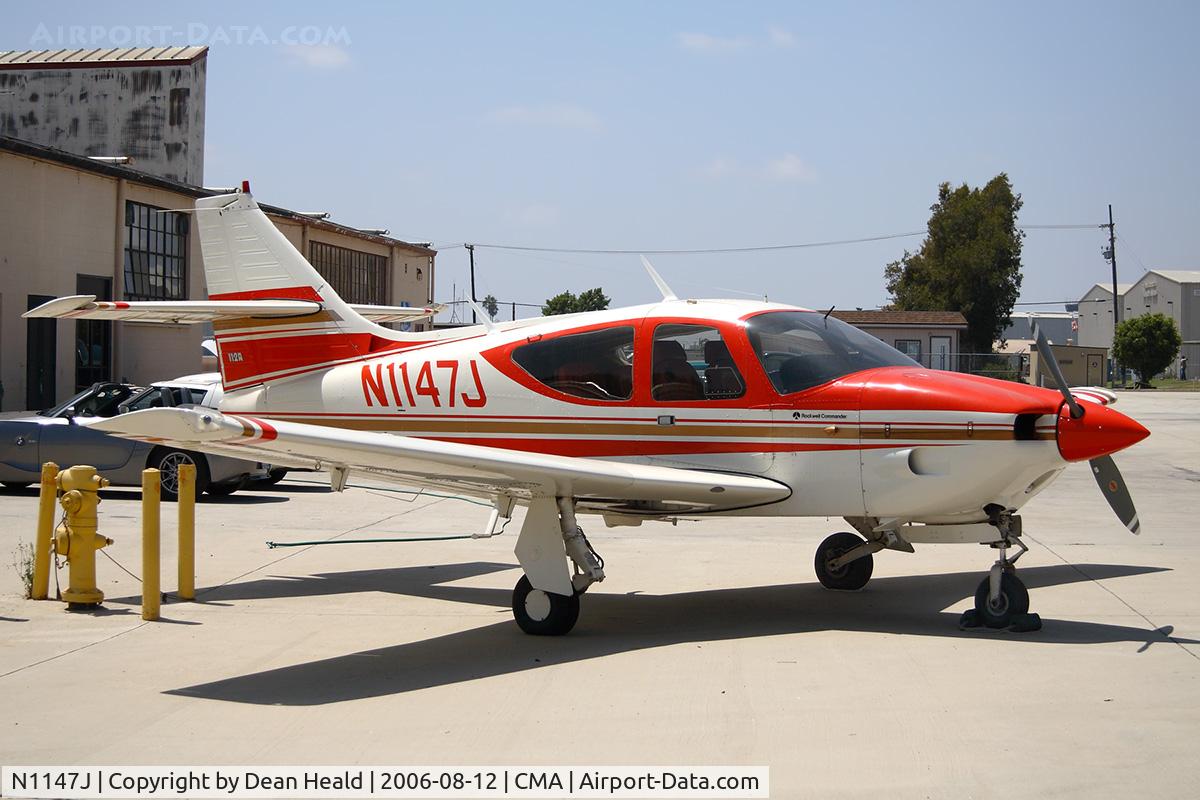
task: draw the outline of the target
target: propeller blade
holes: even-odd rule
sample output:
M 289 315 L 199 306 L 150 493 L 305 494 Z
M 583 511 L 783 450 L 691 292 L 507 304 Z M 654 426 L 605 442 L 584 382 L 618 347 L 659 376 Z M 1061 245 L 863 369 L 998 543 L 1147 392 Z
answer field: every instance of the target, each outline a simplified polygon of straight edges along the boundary
M 1106 455 L 1089 461 L 1095 478 L 1105 498 L 1122 523 L 1135 535 L 1140 534 L 1140 522 L 1134 504 L 1122 475 L 1111 456 Z
M 1070 409 L 1071 417 L 1078 420 L 1083 414 L 1083 410 L 1069 390 L 1060 367 L 1040 326 L 1035 323 L 1035 334 L 1036 344 L 1041 360 L 1050 370 L 1060 391 L 1063 395 Z

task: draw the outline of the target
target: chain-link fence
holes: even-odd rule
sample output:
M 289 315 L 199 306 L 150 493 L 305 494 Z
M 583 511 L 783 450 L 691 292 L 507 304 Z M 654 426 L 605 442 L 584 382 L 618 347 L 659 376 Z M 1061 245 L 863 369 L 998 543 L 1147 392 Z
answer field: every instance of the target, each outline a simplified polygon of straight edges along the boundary
M 1022 353 L 1006 354 L 961 353 L 933 353 L 920 355 L 916 360 L 924 366 L 933 369 L 954 371 L 1013 381 L 1027 381 L 1029 370 L 1028 355 Z

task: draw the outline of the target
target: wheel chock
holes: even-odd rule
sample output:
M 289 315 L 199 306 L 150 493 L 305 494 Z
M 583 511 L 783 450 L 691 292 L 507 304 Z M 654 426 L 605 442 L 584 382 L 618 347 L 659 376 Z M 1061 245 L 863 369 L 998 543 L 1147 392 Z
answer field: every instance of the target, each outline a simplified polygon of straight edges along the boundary
M 1040 616 L 1036 613 L 1027 613 L 1014 616 L 1013 620 L 1008 629 L 1010 632 L 1019 633 L 1035 632 L 1042 628 L 1042 622 Z
M 1012 622 L 1002 630 L 1012 633 L 1026 633 L 1041 630 L 1043 622 L 1037 613 L 1026 613 L 1024 614 L 1014 615 Z M 976 610 L 972 608 L 964 612 L 960 617 L 958 625 L 961 630 L 971 630 L 984 627 Z

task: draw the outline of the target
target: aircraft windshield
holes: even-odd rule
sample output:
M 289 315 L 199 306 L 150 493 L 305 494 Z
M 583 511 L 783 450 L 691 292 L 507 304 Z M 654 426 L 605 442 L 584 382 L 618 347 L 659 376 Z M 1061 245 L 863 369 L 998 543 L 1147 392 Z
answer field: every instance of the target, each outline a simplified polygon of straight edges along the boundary
M 889 366 L 920 366 L 916 362 L 868 333 L 821 312 L 802 312 L 780 311 L 756 315 L 748 321 L 747 331 L 751 344 L 777 391 L 783 394 L 795 393 L 861 370 Z

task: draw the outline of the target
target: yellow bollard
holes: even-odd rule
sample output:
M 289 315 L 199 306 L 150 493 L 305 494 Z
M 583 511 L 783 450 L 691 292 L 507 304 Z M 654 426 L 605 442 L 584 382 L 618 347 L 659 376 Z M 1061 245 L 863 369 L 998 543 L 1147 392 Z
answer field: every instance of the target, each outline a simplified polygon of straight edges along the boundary
M 195 600 L 195 506 L 196 468 L 195 464 L 179 464 L 178 470 L 178 597 L 182 600 Z
M 142 474 L 142 509 L 143 513 L 142 532 L 142 618 L 149 621 L 158 620 L 160 615 L 160 513 L 161 479 L 159 469 L 145 469 Z
M 41 474 L 38 521 L 35 544 L 34 575 L 31 596 L 33 600 L 44 600 L 48 598 L 48 590 L 54 522 L 54 510 L 56 503 L 58 466 L 51 461 L 42 465 Z
M 65 512 L 65 519 L 55 532 L 55 548 L 57 553 L 67 559 L 69 571 L 69 587 L 62 595 L 70 610 L 92 609 L 104 600 L 103 592 L 97 587 L 95 555 L 97 550 L 112 544 L 113 540 L 98 534 L 98 490 L 109 485 L 109 481 L 98 475 L 93 466 L 78 465 L 60 472 L 56 477 L 56 485 L 62 492 L 59 501 Z

